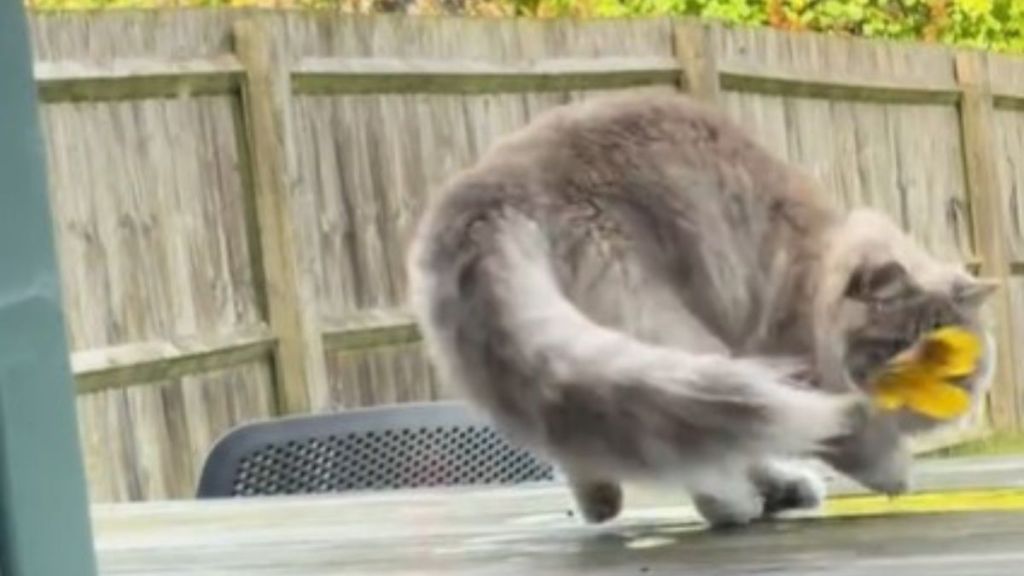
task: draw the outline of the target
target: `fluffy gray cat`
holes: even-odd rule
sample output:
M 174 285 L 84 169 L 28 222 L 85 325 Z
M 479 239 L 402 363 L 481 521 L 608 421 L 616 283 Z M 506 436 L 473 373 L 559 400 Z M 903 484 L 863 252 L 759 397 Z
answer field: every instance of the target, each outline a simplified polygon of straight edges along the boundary
M 415 239 L 409 262 L 413 306 L 440 377 L 457 384 L 507 434 L 557 462 L 565 473 L 585 519 L 597 523 L 617 516 L 623 502 L 619 481 L 653 477 L 678 481 L 691 495 L 700 513 L 713 525 L 738 525 L 787 509 L 817 506 L 824 494 L 822 481 L 790 459 L 818 457 L 872 490 L 893 494 L 907 490 L 909 455 L 904 437 L 940 424 L 910 413 L 883 413 L 871 406 L 866 391 L 872 373 L 895 354 L 910 347 L 923 331 L 952 323 L 980 333 L 987 345 L 979 371 L 961 382 L 977 399 L 991 374 L 992 346 L 979 321 L 979 309 L 993 286 L 930 256 L 885 216 L 865 209 L 841 215 L 829 207 L 810 180 L 762 148 L 725 117 L 682 96 L 633 93 L 557 108 L 495 145 L 478 164 L 455 177 L 428 211 Z

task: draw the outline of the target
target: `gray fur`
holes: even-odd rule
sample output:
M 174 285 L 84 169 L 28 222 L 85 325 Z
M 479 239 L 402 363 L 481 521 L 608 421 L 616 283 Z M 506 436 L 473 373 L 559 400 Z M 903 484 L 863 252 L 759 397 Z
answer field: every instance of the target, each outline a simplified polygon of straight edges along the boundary
M 714 524 L 740 524 L 783 509 L 815 505 L 822 495 L 817 479 L 778 463 L 789 456 L 819 456 L 871 488 L 892 493 L 906 489 L 908 459 L 902 436 L 937 425 L 911 416 L 881 414 L 870 408 L 862 389 L 875 369 L 936 322 L 955 322 L 978 330 L 977 309 L 988 291 L 960 269 L 932 259 L 885 217 L 864 210 L 842 215 L 827 207 L 811 181 L 761 148 L 725 118 L 680 96 L 634 95 L 609 97 L 556 109 L 499 143 L 475 166 L 454 178 L 422 222 L 410 258 L 413 304 L 432 357 L 443 378 L 458 385 L 503 431 L 561 463 L 586 518 L 597 523 L 616 516 L 622 501 L 619 480 L 650 476 L 678 478 L 694 496 L 699 509 Z M 963 383 L 978 390 L 981 377 Z

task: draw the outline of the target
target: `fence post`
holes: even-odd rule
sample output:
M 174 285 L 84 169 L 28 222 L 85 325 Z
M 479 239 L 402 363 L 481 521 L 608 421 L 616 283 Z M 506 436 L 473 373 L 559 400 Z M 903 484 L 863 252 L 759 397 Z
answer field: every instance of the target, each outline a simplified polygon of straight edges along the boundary
M 1013 332 L 1009 286 L 1010 270 L 1002 210 L 995 135 L 995 112 L 986 54 L 979 52 L 958 52 L 955 58 L 955 70 L 961 93 L 960 113 L 966 171 L 966 184 L 969 195 L 974 243 L 981 261 L 980 275 L 997 280 L 1002 284 L 992 304 L 994 312 L 998 355 L 993 385 L 989 397 L 989 413 L 993 429 L 1007 431 L 1017 430 L 1020 424 L 1015 391 L 1017 381 L 1014 367 Z
M 720 27 L 716 24 L 705 24 L 683 21 L 676 21 L 674 27 L 674 38 L 675 54 L 682 70 L 680 85 L 694 98 L 710 104 L 717 104 L 720 96 L 720 77 L 717 62 L 717 40 Z
M 277 340 L 275 363 L 276 388 L 279 410 L 285 413 L 300 413 L 324 408 L 328 404 L 326 366 L 315 292 L 315 279 L 309 249 L 301 243 L 302 215 L 296 153 L 291 124 L 292 102 L 290 71 L 283 47 L 260 20 L 248 20 L 236 23 L 234 30 L 236 52 L 247 73 L 242 92 L 242 104 L 247 128 L 267 309 L 271 328 Z

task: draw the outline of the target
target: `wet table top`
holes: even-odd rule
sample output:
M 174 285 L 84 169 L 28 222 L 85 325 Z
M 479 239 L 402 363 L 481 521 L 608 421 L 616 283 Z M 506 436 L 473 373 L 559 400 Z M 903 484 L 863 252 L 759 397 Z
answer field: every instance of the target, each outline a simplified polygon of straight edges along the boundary
M 682 494 L 628 487 L 626 513 L 613 523 L 601 527 L 585 526 L 573 515 L 567 490 L 559 485 L 407 491 L 385 493 L 211 501 L 184 501 L 93 506 L 95 534 L 102 576 L 188 575 L 193 576 L 319 576 L 348 574 L 411 575 L 469 574 L 476 575 L 627 575 L 686 574 L 691 576 L 745 574 L 827 575 L 1018 576 L 1024 572 L 1024 461 L 999 459 L 928 463 L 919 467 L 918 493 L 895 500 L 861 495 L 840 480 L 833 483 L 838 496 L 810 517 L 768 522 L 729 532 L 706 531 Z

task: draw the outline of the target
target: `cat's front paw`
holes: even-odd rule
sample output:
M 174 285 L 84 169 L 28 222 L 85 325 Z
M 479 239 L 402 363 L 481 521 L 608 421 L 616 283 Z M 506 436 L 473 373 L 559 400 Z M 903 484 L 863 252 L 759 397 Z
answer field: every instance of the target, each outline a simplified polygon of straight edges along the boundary
M 698 512 L 712 527 L 717 529 L 741 527 L 749 524 L 761 517 L 765 502 L 755 492 L 741 497 L 732 497 L 724 498 L 718 495 L 700 494 L 694 496 L 693 501 Z
M 871 491 L 894 496 L 911 490 L 910 472 L 913 458 L 905 439 L 901 435 L 896 419 L 889 414 L 875 411 L 866 426 L 857 433 L 838 440 L 830 445 L 821 455 L 822 459 L 838 471 Z
M 896 496 L 909 492 L 911 488 L 910 471 L 912 459 L 911 454 L 904 447 L 895 449 L 867 465 L 850 470 L 845 471 L 849 476 L 869 490 L 890 496 Z
M 827 492 L 824 481 L 812 470 L 799 466 L 778 466 L 774 465 L 754 474 L 754 481 L 763 498 L 763 516 L 771 516 L 790 510 L 799 510 L 814 509 L 820 506 L 824 500 Z
M 904 494 L 910 491 L 911 485 L 908 473 L 897 473 L 893 474 L 884 474 L 873 476 L 856 478 L 862 485 L 870 490 L 889 496 L 896 496 Z

